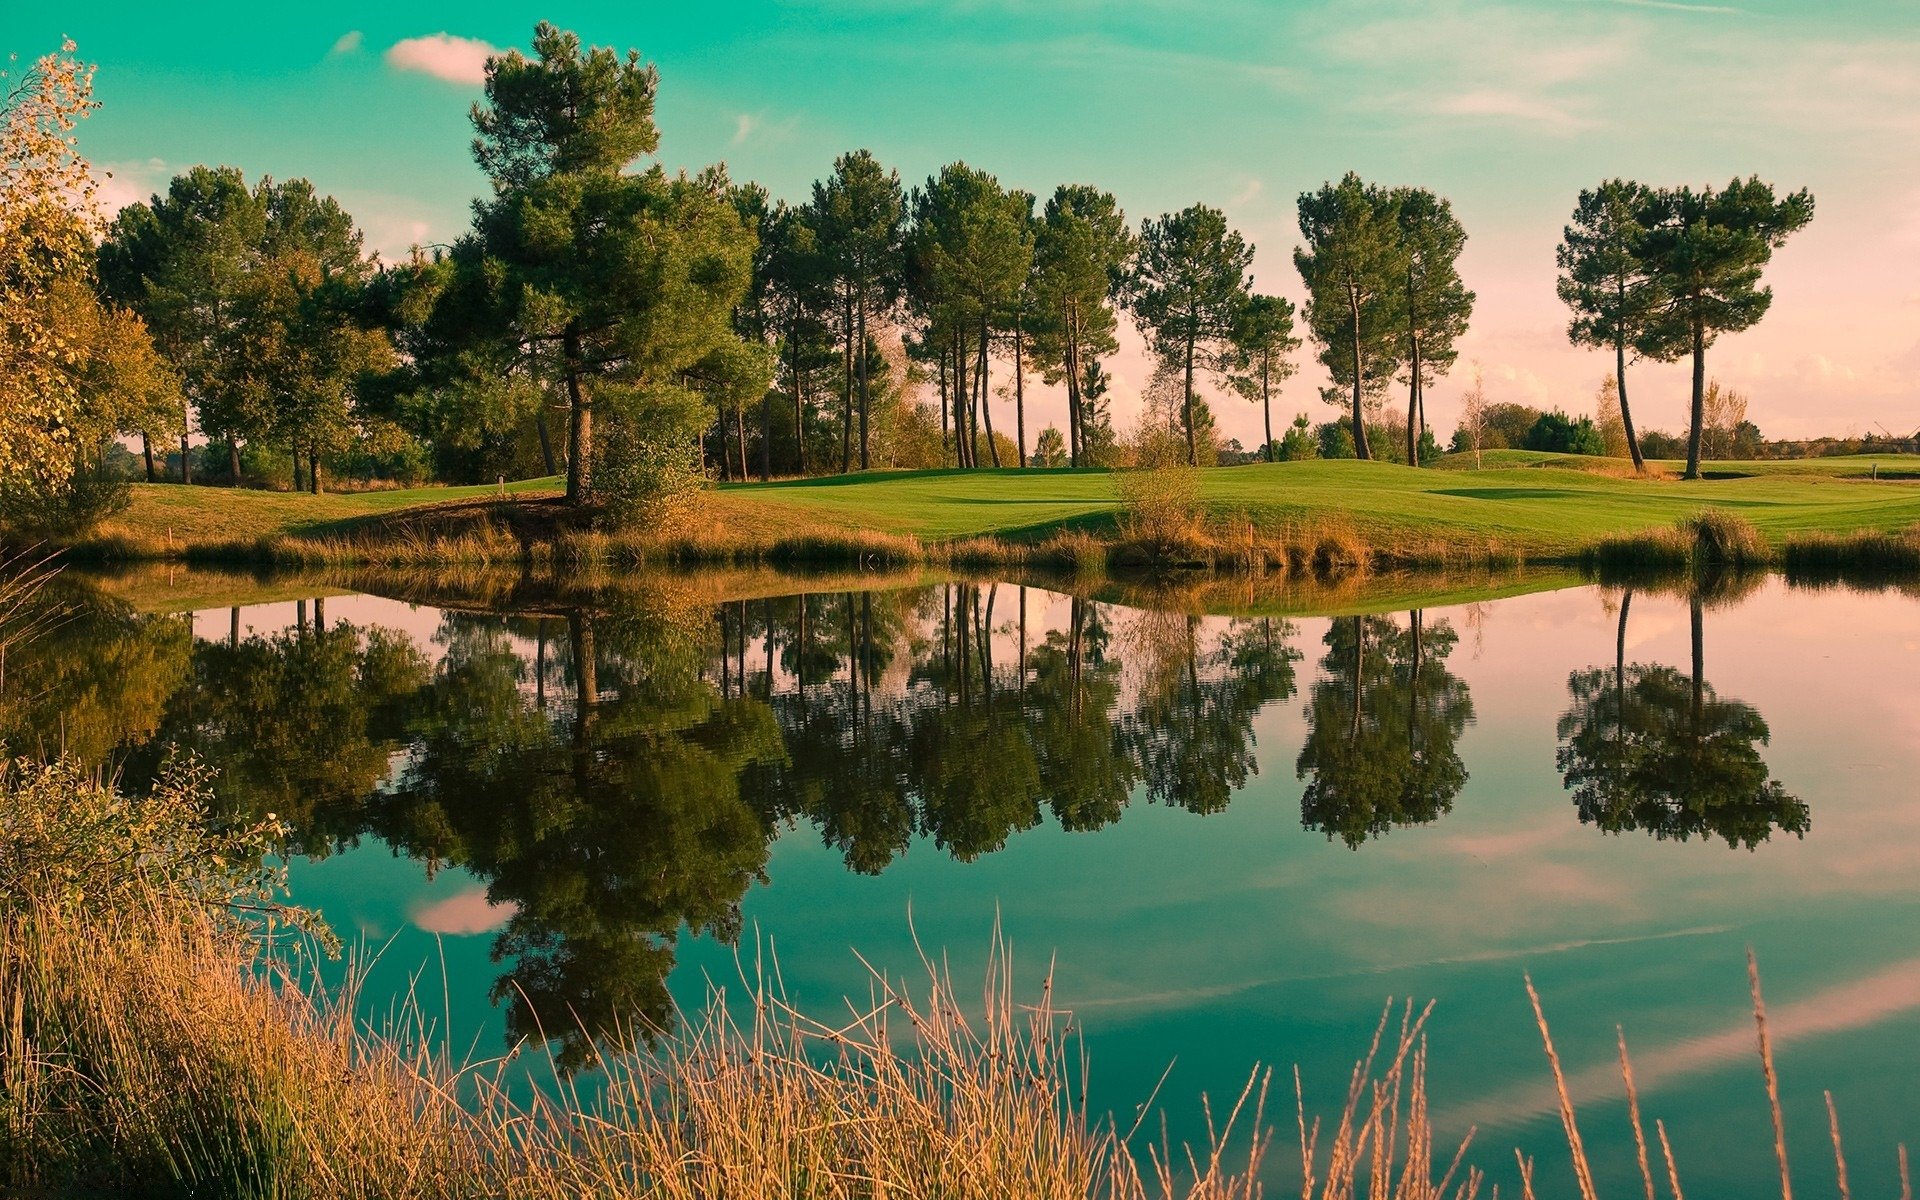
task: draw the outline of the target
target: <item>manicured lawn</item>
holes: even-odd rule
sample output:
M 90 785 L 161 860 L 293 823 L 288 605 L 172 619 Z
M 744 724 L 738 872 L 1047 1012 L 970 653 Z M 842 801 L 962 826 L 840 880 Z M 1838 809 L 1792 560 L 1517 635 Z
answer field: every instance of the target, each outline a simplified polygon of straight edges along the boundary
M 241 542 L 282 535 L 323 533 L 348 521 L 413 506 L 497 495 L 498 485 L 423 488 L 314 495 L 221 487 L 135 484 L 129 508 L 103 525 L 101 534 L 126 533 L 142 539 L 167 539 L 182 543 Z M 557 494 L 560 481 L 549 478 L 508 483 L 507 490 L 514 495 Z
M 1582 461 L 1507 450 L 1485 455 L 1479 470 L 1469 456 L 1457 456 L 1433 470 L 1344 460 L 1208 469 L 1199 473 L 1199 499 L 1217 517 L 1247 519 L 1266 529 L 1342 524 L 1375 545 L 1390 545 L 1395 538 L 1495 540 L 1536 555 L 1569 553 L 1607 534 L 1667 525 L 1704 508 L 1719 507 L 1742 515 L 1772 539 L 1803 532 L 1902 528 L 1920 521 L 1920 480 L 1867 479 L 1875 462 L 1883 473 L 1920 473 L 1920 459 L 1893 456 L 1772 463 L 1713 464 L 1710 471 L 1743 476 L 1692 481 L 1631 479 L 1557 464 Z M 1107 529 L 1120 511 L 1113 473 L 1093 470 L 1007 470 L 884 473 L 722 488 L 734 508 L 759 520 L 874 528 L 934 540 L 975 535 L 1038 537 L 1063 526 Z
M 1890 456 L 1708 465 L 1712 479 L 1635 479 L 1609 473 L 1605 462 L 1515 451 L 1487 452 L 1477 470 L 1471 455 L 1452 456 L 1431 470 L 1343 460 L 1207 469 L 1198 474 L 1199 500 L 1214 516 L 1274 530 L 1344 527 L 1375 546 L 1390 547 L 1397 541 L 1498 543 L 1537 559 L 1571 554 L 1605 535 L 1663 526 L 1711 506 L 1745 517 L 1772 541 L 1800 532 L 1904 529 L 1920 520 L 1920 458 Z M 889 472 L 721 486 L 712 509 L 718 521 L 775 533 L 830 528 L 879 530 L 934 541 L 979 536 L 1034 540 L 1064 528 L 1109 531 L 1122 511 L 1114 473 L 1100 470 L 1005 470 Z M 489 497 L 499 491 L 493 484 L 315 496 L 218 488 L 138 485 L 130 508 L 100 532 L 171 544 L 249 541 L 277 535 L 325 534 L 350 528 L 354 520 L 413 506 Z M 516 497 L 551 496 L 560 484 L 550 477 L 507 485 Z

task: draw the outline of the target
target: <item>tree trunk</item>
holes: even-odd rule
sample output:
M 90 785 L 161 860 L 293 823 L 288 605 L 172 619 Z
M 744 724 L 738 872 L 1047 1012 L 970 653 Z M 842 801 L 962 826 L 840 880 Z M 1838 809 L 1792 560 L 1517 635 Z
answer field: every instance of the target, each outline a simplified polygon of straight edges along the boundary
M 1272 465 L 1276 460 L 1273 432 L 1272 428 L 1270 399 L 1271 355 L 1267 355 L 1263 361 L 1262 372 L 1262 396 L 1265 437 L 1265 455 L 1267 462 Z
M 1019 458 L 1018 464 L 1022 469 L 1028 466 L 1024 428 L 1024 403 L 1023 380 L 1024 373 L 1023 350 L 1023 330 L 1017 316 L 1014 333 L 1015 343 L 1015 389 L 1016 411 L 1016 440 Z
M 851 470 L 854 393 L 853 373 L 854 369 L 853 350 L 854 327 L 853 300 L 850 294 L 845 301 L 842 396 L 843 402 L 843 416 L 841 474 L 847 473 Z
M 315 495 L 321 494 L 323 485 L 321 480 L 320 461 L 317 452 L 309 451 L 309 481 L 311 493 Z
M 857 347 L 858 363 L 860 464 L 863 471 L 870 469 L 870 434 L 869 430 L 870 394 L 868 374 L 868 346 L 866 316 L 866 297 L 863 289 L 858 308 L 858 340 Z
M 804 433 L 804 418 L 803 379 L 800 358 L 799 324 L 797 319 L 791 324 L 789 338 L 792 352 L 791 377 L 794 405 L 795 464 L 797 476 L 804 477 L 806 473 Z
M 188 435 L 183 432 L 180 438 L 181 460 L 181 481 L 183 485 L 191 484 L 191 469 L 189 439 Z
M 230 620 L 229 643 L 230 648 L 237 648 L 240 640 L 241 619 L 240 608 L 236 606 L 230 608 Z
M 1685 479 L 1696 479 L 1700 477 L 1699 466 L 1704 417 L 1705 355 L 1704 325 L 1697 317 L 1693 324 L 1693 364 L 1691 414 L 1687 464 Z
M 989 329 L 984 315 L 981 322 L 980 361 L 977 384 L 980 395 L 980 405 L 984 418 L 989 454 L 989 460 L 996 469 L 1001 466 L 995 441 L 991 417 Z
M 238 439 L 230 436 L 228 440 L 230 463 L 230 485 L 236 487 L 240 486 L 242 479 L 239 444 Z
M 146 482 L 151 483 L 156 482 L 156 474 L 154 457 L 151 442 L 147 434 L 142 432 L 141 438 Z
M 292 490 L 296 493 L 304 491 L 305 487 L 303 481 L 303 453 L 297 444 L 291 449 L 292 471 Z
M 1624 433 L 1636 472 L 1644 472 L 1645 466 L 1630 413 L 1625 380 L 1626 342 L 1624 330 L 1616 328 L 1614 342 L 1616 353 L 1616 391 L 1621 413 Z M 1624 306 L 1624 282 L 1617 284 L 1617 290 Z
M 1078 368 L 1077 331 L 1070 308 L 1066 316 L 1064 365 L 1066 374 L 1068 417 L 1069 465 L 1076 468 L 1080 466 L 1082 434 L 1080 382 Z
M 1703 603 L 1697 589 L 1690 599 L 1691 646 L 1692 664 L 1692 729 L 1697 737 L 1700 730 L 1704 711 L 1703 624 Z
M 745 422 L 744 402 L 736 404 L 735 412 L 738 440 L 738 453 L 739 481 L 746 482 L 749 474 L 747 455 L 747 428 Z
M 569 406 L 568 464 L 566 498 L 570 505 L 579 506 L 587 503 L 591 493 L 592 414 L 589 394 L 581 379 L 582 345 L 578 331 L 570 327 L 563 336 L 563 350 L 566 361 L 566 384 Z
M 954 386 L 953 391 L 956 459 L 958 467 L 967 468 L 973 466 L 971 439 L 967 417 L 971 404 L 971 394 L 966 370 L 967 352 L 961 335 L 957 330 L 953 337 Z
M 1623 592 L 1618 622 L 1616 645 L 1616 704 L 1615 767 L 1616 777 L 1621 765 L 1620 759 L 1624 749 L 1625 735 L 1625 696 L 1624 673 L 1628 617 L 1633 594 L 1630 588 Z
M 939 402 L 941 422 L 942 465 L 946 467 L 950 444 L 950 410 L 951 400 L 950 391 L 949 352 L 947 348 L 942 347 L 939 358 L 938 374 L 939 382 Z
M 1367 460 L 1371 458 L 1365 425 L 1363 401 L 1363 363 L 1361 347 L 1361 317 L 1358 298 L 1349 291 L 1352 332 L 1352 408 L 1353 438 L 1357 459 Z
M 536 427 L 540 443 L 545 474 L 551 476 L 558 473 L 546 416 L 546 406 L 544 400 L 536 413 Z
M 771 415 L 775 393 L 770 390 L 763 396 L 762 409 L 762 436 L 760 473 L 762 483 L 771 481 Z
M 1195 338 L 1190 334 L 1186 342 L 1184 385 L 1183 417 L 1188 453 L 1188 466 L 1197 466 L 1197 447 L 1193 415 L 1193 391 Z
M 313 602 L 314 622 L 314 631 L 316 638 L 326 632 L 326 625 L 324 611 L 324 597 L 316 596 Z

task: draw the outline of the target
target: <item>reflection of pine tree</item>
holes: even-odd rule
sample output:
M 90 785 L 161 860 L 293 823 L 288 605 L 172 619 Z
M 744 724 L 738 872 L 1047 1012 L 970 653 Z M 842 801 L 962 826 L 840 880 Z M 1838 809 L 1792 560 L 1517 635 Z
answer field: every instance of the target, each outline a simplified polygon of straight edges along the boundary
M 1209 646 L 1202 647 L 1199 618 L 1169 613 L 1142 614 L 1135 635 L 1146 662 L 1138 707 L 1128 718 L 1129 741 L 1151 799 L 1200 813 L 1221 812 L 1257 769 L 1251 720 L 1266 703 L 1290 697 L 1294 690 L 1293 665 L 1300 655 L 1287 646 L 1288 627 L 1236 624 Z
M 1309 780 L 1302 794 L 1302 825 L 1339 837 L 1353 848 L 1400 825 L 1430 823 L 1449 810 L 1468 777 L 1455 744 L 1474 713 L 1467 685 L 1445 667 L 1458 636 L 1444 620 L 1430 628 L 1417 610 L 1403 629 L 1384 616 L 1336 618 L 1325 636 L 1324 678 L 1315 685 L 1308 707 L 1309 732 L 1297 763 L 1298 777 Z
M 1802 836 L 1810 826 L 1810 809 L 1772 779 L 1757 747 L 1769 742 L 1769 726 L 1752 706 L 1718 696 L 1704 678 L 1703 602 L 1696 596 L 1691 602 L 1692 676 L 1670 667 L 1625 662 L 1625 634 L 1632 592 L 1621 603 L 1615 665 L 1576 672 L 1569 678 L 1570 706 L 1559 720 L 1557 762 L 1583 821 L 1609 832 L 1643 830 L 1664 841 L 1718 836 L 1731 847 L 1755 848 L 1779 828 Z
M 682 929 L 732 939 L 740 929 L 739 901 L 766 861 L 769 829 L 741 796 L 740 780 L 749 767 L 782 758 L 781 734 L 764 700 L 722 695 L 708 674 L 710 633 L 638 608 L 595 616 L 575 611 L 554 650 L 572 684 L 574 704 L 543 710 L 544 688 L 529 697 L 522 686 L 529 673 L 497 621 L 447 616 L 440 638 L 448 648 L 418 720 L 412 760 L 376 814 L 377 827 L 400 846 L 409 834 L 444 830 L 434 849 L 452 854 L 488 884 L 489 900 L 514 910 L 495 946 L 495 957 L 513 964 L 493 987 L 495 999 L 506 1002 L 511 1037 L 555 1037 L 563 1067 L 591 1062 L 595 1038 L 649 1036 L 672 1022 L 665 982 Z

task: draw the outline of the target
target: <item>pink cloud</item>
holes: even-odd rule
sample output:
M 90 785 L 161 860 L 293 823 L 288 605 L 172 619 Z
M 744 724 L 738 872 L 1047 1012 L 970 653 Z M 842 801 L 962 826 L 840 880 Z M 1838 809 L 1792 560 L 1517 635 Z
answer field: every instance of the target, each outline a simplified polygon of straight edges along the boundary
M 459 37 L 443 31 L 435 34 L 401 40 L 388 49 L 384 57 L 387 64 L 398 70 L 421 72 L 449 82 L 463 84 L 479 84 L 484 82 L 486 61 L 504 52 L 484 40 Z
M 518 909 L 514 904 L 495 905 L 489 901 L 484 888 L 475 887 L 456 893 L 445 898 L 417 908 L 410 914 L 414 925 L 427 932 L 456 935 L 465 935 L 483 933 L 499 927 L 511 918 Z

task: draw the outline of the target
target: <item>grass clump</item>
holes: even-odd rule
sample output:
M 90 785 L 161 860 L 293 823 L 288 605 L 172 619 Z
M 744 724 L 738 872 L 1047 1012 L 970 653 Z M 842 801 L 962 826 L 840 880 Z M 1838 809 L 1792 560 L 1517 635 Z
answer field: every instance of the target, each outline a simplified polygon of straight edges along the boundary
M 1715 509 L 1710 509 L 1684 518 L 1672 526 L 1604 538 L 1584 554 L 1583 563 L 1606 579 L 1696 571 L 1743 571 L 1766 566 L 1772 555 L 1769 546 L 1753 525 L 1739 516 Z

